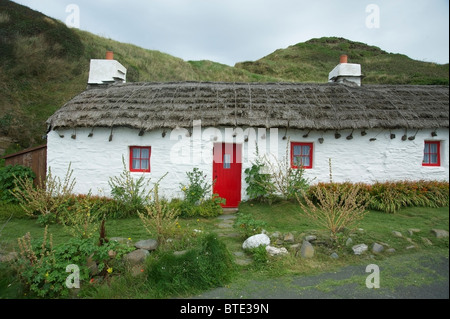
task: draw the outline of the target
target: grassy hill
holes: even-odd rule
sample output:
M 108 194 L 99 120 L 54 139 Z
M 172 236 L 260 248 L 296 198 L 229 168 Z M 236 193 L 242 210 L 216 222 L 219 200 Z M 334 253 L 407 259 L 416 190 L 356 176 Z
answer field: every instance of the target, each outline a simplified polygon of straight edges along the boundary
M 9 153 L 46 142 L 41 138 L 46 134 L 45 120 L 68 100 L 85 89 L 88 76 L 90 58 L 104 58 L 106 51 L 112 50 L 116 59 L 128 69 L 127 82 L 147 81 L 152 82 L 177 81 L 187 81 L 274 82 L 279 81 L 326 82 L 328 74 L 338 62 L 340 54 L 345 53 L 349 55 L 350 62 L 361 63 L 363 72 L 366 76 L 363 83 L 422 84 L 449 84 L 449 65 L 439 65 L 413 60 L 403 55 L 387 53 L 376 47 L 339 38 L 327 38 L 315 39 L 279 50 L 255 62 L 242 62 L 233 67 L 210 61 L 186 61 L 158 51 L 144 49 L 131 44 L 122 43 L 94 35 L 88 32 L 67 28 L 65 24 L 26 7 L 7 0 L 0 0 L 0 154 Z
M 328 74 L 337 64 L 341 54 L 347 54 L 349 58 L 349 63 L 362 64 L 362 71 L 365 76 L 364 83 L 379 84 L 414 84 L 423 85 L 438 84 L 449 85 L 449 64 L 442 65 L 414 60 L 402 54 L 388 53 L 377 47 L 358 42 L 351 41 L 343 38 L 329 37 L 316 39 L 312 39 L 304 43 L 299 43 L 285 49 L 281 49 L 255 62 L 246 62 L 238 63 L 235 67 L 254 73 L 267 75 L 291 81 L 304 82 L 326 82 Z

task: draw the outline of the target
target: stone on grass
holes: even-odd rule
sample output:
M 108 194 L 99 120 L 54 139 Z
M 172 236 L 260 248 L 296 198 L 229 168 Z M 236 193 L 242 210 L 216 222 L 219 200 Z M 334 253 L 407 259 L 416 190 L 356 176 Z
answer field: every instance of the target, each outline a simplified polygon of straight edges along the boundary
M 144 249 L 150 251 L 156 250 L 157 246 L 158 248 L 158 243 L 156 240 L 152 239 L 148 239 L 146 240 L 141 240 L 135 243 L 135 247 L 138 249 Z
M 433 245 L 431 241 L 427 238 L 423 237 L 421 237 L 421 238 L 424 243 L 424 244 L 429 246 Z
M 445 230 L 437 229 L 432 229 L 431 231 L 436 237 L 437 238 L 444 238 L 449 237 L 449 232 Z
M 279 248 L 268 245 L 266 247 L 266 252 L 271 256 L 275 256 L 284 255 L 288 254 L 288 252 L 285 247 Z
M 416 246 L 415 245 L 411 245 L 411 246 L 406 247 L 407 250 L 416 248 Z
M 413 236 L 414 233 L 418 233 L 422 230 L 415 228 L 411 228 L 407 230 L 409 231 L 408 232 L 410 236 Z
M 124 256 L 124 260 L 132 265 L 135 265 L 144 262 L 147 256 L 150 254 L 148 250 L 144 249 L 138 249 L 129 253 Z
M 353 246 L 352 249 L 355 255 L 359 255 L 368 250 L 368 246 L 365 244 L 360 244 Z
M 334 252 L 329 256 L 334 259 L 338 259 L 339 257 L 339 255 L 335 252 Z
M 395 237 L 399 237 L 399 238 L 404 236 L 399 232 L 397 231 L 392 231 L 392 233 Z
M 352 238 L 349 237 L 346 241 L 346 246 L 349 246 L 353 244 L 353 242 Z
M 295 239 L 294 240 L 294 235 L 291 233 L 287 233 L 284 237 L 284 242 L 290 243 L 294 243 Z
M 262 245 L 265 246 L 266 246 L 270 244 L 270 239 L 267 235 L 263 234 L 257 234 L 246 239 L 243 244 L 242 247 L 244 249 L 249 249 L 256 248 Z
M 305 240 L 304 240 L 301 247 L 300 252 L 302 257 L 305 258 L 312 258 L 314 255 L 314 248 L 310 242 Z
M 386 252 L 390 253 L 394 253 L 397 251 L 393 248 L 390 248 L 386 250 Z
M 372 252 L 375 253 L 382 253 L 380 252 L 384 251 L 384 249 L 383 245 L 376 243 L 374 243 L 372 247 Z
M 309 242 L 312 242 L 316 240 L 318 238 L 314 235 L 309 235 L 305 237 L 305 240 Z

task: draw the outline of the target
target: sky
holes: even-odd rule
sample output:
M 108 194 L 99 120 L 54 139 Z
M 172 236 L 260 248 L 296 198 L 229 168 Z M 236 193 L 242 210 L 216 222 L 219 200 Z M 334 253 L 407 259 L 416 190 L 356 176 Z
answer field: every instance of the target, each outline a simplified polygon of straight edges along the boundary
M 254 0 L 12 0 L 74 27 L 108 38 L 122 42 L 134 44 L 143 48 L 160 51 L 187 60 L 209 60 L 233 66 L 237 62 L 257 60 L 277 50 L 315 38 L 335 36 L 376 46 L 387 52 L 404 54 L 417 60 L 442 64 L 449 62 L 449 0 Z

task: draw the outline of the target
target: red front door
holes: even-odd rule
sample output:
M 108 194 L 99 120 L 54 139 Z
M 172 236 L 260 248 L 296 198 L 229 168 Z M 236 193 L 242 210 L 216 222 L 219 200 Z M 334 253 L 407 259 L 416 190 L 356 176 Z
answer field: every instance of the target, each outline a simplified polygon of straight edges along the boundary
M 213 150 L 213 184 L 214 182 L 213 192 L 226 200 L 226 202 L 222 207 L 233 208 L 238 207 L 241 200 L 241 181 L 242 159 L 242 145 L 227 143 L 215 143 Z

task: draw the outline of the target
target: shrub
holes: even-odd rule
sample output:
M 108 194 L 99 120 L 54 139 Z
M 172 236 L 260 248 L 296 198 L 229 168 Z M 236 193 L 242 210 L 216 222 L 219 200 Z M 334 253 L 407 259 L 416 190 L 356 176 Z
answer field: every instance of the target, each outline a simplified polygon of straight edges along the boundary
M 295 199 L 296 196 L 301 196 L 302 192 L 306 190 L 309 186 L 309 180 L 304 177 L 304 168 L 292 168 L 290 163 L 289 150 L 289 141 L 288 141 L 285 155 L 282 160 L 276 159 L 272 161 L 268 160 L 267 157 L 259 157 L 258 152 L 256 153 L 257 157 L 251 168 L 244 170 L 247 175 L 246 180 L 248 184 L 247 191 L 249 198 L 264 201 L 268 200 L 270 204 L 278 196 L 285 200 L 290 200 Z M 263 167 L 268 170 L 267 174 L 262 172 Z
M 302 214 L 312 222 L 319 226 L 324 228 L 330 231 L 332 240 L 336 242 L 338 233 L 351 226 L 353 226 L 362 219 L 367 212 L 365 210 L 368 203 L 367 198 L 359 196 L 360 186 L 349 184 L 341 190 L 318 186 L 313 191 L 313 195 L 317 200 L 317 204 L 310 200 L 303 191 L 305 204 L 298 196 L 297 199 L 302 210 Z
M 16 179 L 20 179 L 28 182 L 28 180 L 33 183 L 35 175 L 31 168 L 19 165 L 11 166 L 13 165 L 10 165 L 0 168 L 0 200 L 9 203 L 16 203 L 18 202 L 17 198 L 12 193 L 16 192 L 21 185 L 16 185 Z M 23 188 L 20 189 L 23 190 Z
M 176 232 L 178 222 L 179 210 L 170 207 L 170 205 L 165 201 L 160 200 L 158 192 L 159 185 L 157 183 L 154 187 L 154 198 L 152 203 L 145 207 L 144 213 L 138 212 L 138 215 L 147 231 L 148 232 L 153 235 L 156 235 L 160 243 L 164 243 L 166 239 L 167 239 Z
M 123 170 L 121 175 L 110 178 L 109 183 L 111 190 L 111 194 L 114 199 L 119 204 L 121 209 L 125 212 L 124 214 L 128 216 L 135 215 L 138 211 L 142 211 L 148 202 L 152 190 L 150 186 L 150 179 L 146 180 L 145 176 L 141 175 L 138 179 L 135 180 L 126 166 L 124 158 L 122 158 L 123 166 Z
M 186 174 L 188 178 L 189 182 L 187 185 L 181 184 L 182 190 L 185 196 L 185 201 L 192 205 L 197 205 L 201 203 L 201 202 L 207 195 L 211 190 L 211 184 L 206 181 L 207 176 L 201 171 L 197 168 L 194 168 L 192 172 L 187 172 Z
M 233 259 L 231 254 L 224 243 L 218 240 L 214 234 L 209 234 L 199 238 L 198 244 L 181 256 L 175 256 L 172 251 L 159 253 L 159 255 L 147 259 L 146 274 L 149 286 L 154 289 L 157 298 L 161 298 L 186 294 L 191 294 L 208 289 L 225 285 L 231 280 L 234 269 Z
M 113 270 L 120 268 L 119 259 L 130 249 L 116 242 L 109 242 L 99 246 L 94 239 L 86 239 L 74 238 L 56 247 L 53 247 L 52 236 L 48 234 L 46 226 L 42 240 L 32 240 L 29 233 L 18 239 L 20 251 L 20 258 L 15 266 L 20 279 L 24 283 L 27 290 L 38 297 L 45 298 L 56 298 L 69 296 L 70 291 L 65 284 L 69 274 L 66 270 L 67 265 L 77 265 L 80 271 L 80 284 L 81 288 L 89 282 L 90 274 L 87 262 L 88 259 L 95 261 L 98 267 L 98 276 L 105 278 L 112 275 Z M 110 257 L 107 252 L 114 250 L 117 254 L 114 258 Z
M 42 185 L 35 188 L 31 179 L 17 178 L 15 191 L 12 193 L 19 202 L 21 206 L 29 216 L 38 218 L 38 222 L 42 224 L 47 224 L 57 222 L 59 210 L 61 206 L 66 204 L 72 194 L 72 191 L 75 185 L 75 181 L 72 177 L 72 172 L 70 165 L 63 181 L 58 177 L 53 176 L 50 169 Z
M 239 229 L 239 230 L 243 231 L 245 237 L 249 237 L 253 235 L 261 233 L 264 227 L 266 226 L 266 222 L 258 220 L 255 220 L 250 214 L 238 213 L 237 212 L 237 217 L 234 224 L 234 227 Z

